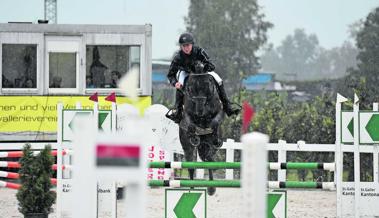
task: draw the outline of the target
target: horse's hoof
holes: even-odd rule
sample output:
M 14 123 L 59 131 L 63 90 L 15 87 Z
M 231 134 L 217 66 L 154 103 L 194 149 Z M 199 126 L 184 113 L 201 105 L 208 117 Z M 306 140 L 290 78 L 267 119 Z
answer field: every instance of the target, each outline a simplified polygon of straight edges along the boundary
M 208 187 L 207 190 L 209 196 L 211 196 L 215 194 L 216 190 L 216 188 L 214 187 Z

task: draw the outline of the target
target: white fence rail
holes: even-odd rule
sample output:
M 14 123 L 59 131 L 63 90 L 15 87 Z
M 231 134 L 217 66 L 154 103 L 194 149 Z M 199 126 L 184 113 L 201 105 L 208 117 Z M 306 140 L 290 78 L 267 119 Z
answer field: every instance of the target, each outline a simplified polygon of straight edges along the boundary
M 278 151 L 278 162 L 287 162 L 287 152 L 295 151 L 296 152 L 331 152 L 335 153 L 336 148 L 335 144 L 307 144 L 303 141 L 299 141 L 296 143 L 288 143 L 282 139 L 277 143 L 269 143 L 267 149 L 267 150 L 272 151 Z M 243 150 L 243 146 L 241 142 L 236 142 L 230 138 L 226 140 L 220 150 L 225 150 L 226 156 L 226 162 L 234 162 L 236 150 Z M 378 162 L 378 155 L 377 146 L 363 145 L 359 147 L 361 153 L 373 153 L 373 162 L 376 163 Z M 286 181 L 286 170 L 278 170 L 278 181 Z M 234 169 L 226 169 L 225 178 L 229 180 L 234 178 Z M 354 152 L 354 145 L 342 145 L 342 152 Z M 196 169 L 196 178 L 200 179 L 204 179 L 204 169 Z M 374 164 L 374 181 L 377 181 L 378 175 L 378 166 Z M 200 159 L 197 160 L 200 161 Z

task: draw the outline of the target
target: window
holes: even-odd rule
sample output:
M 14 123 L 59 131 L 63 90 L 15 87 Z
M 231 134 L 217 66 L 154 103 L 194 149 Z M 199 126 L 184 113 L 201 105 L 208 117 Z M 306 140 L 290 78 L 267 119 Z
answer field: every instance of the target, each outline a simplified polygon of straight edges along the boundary
M 76 53 L 49 52 L 49 88 L 76 88 Z
M 117 83 L 120 78 L 133 68 L 137 69 L 140 73 L 140 46 L 114 45 L 88 45 L 86 48 L 86 88 L 117 88 Z M 140 87 L 140 84 L 137 86 Z
M 36 82 L 37 76 L 37 45 L 27 44 L 2 44 L 2 88 L 36 88 L 37 86 Z

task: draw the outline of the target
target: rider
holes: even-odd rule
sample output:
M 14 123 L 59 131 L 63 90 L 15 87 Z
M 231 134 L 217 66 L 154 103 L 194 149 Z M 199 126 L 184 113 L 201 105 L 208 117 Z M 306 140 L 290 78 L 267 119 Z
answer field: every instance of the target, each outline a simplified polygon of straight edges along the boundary
M 217 90 L 221 101 L 223 105 L 223 109 L 225 113 L 229 116 L 236 115 L 240 112 L 240 108 L 233 108 L 230 103 L 226 94 L 223 84 L 222 80 L 219 75 L 214 72 L 215 66 L 210 60 L 207 54 L 204 49 L 198 46 L 194 45 L 194 39 L 191 33 L 182 33 L 179 38 L 180 50 L 176 54 L 173 59 L 171 63 L 167 77 L 171 85 L 177 89 L 181 89 L 184 83 L 184 80 L 187 75 L 192 72 L 195 72 L 195 63 L 199 61 L 204 64 L 204 70 L 213 76 L 217 83 Z M 173 120 L 174 122 L 179 123 L 182 118 L 183 106 L 183 100 L 184 96 L 182 92 L 177 90 L 176 95 L 175 109 L 173 109 L 171 114 L 167 114 L 166 117 Z

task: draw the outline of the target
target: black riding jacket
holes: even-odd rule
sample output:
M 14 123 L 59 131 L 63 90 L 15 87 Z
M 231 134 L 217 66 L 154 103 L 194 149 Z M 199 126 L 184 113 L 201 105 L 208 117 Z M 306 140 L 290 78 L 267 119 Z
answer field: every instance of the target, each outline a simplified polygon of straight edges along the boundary
M 210 61 L 209 57 L 203 48 L 197 46 L 193 46 L 192 51 L 190 55 L 185 54 L 183 51 L 179 50 L 175 55 L 171 63 L 167 76 L 169 81 L 171 85 L 175 86 L 175 85 L 177 81 L 176 75 L 179 70 L 182 70 L 188 73 L 196 72 L 195 71 L 195 64 L 197 61 L 201 61 L 204 65 L 204 69 L 207 73 L 208 72 L 214 71 L 215 67 L 215 65 Z

